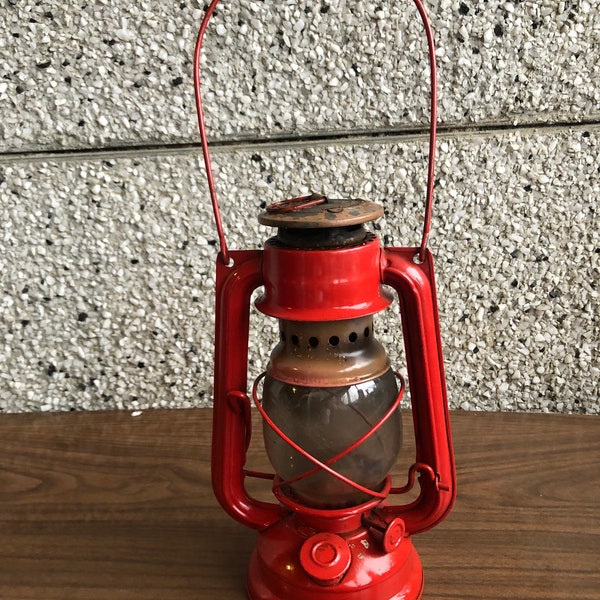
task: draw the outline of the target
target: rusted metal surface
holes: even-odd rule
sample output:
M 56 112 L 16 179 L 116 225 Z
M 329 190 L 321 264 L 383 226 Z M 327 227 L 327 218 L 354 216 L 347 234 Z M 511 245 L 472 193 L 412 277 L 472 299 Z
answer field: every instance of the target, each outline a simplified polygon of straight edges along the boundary
M 297 385 L 331 387 L 343 386 L 373 379 L 380 376 L 390 368 L 390 362 L 382 346 L 375 337 L 373 330 L 373 316 L 340 321 L 304 322 L 282 320 L 280 324 L 281 340 L 272 352 L 269 367 L 269 374 L 274 378 Z
M 367 241 L 369 233 L 363 225 L 359 224 L 346 227 L 314 228 L 310 229 L 306 228 L 279 228 L 274 241 L 282 246 L 289 248 L 304 249 L 308 250 L 345 248 L 359 245 Z
M 324 201 L 307 204 L 299 209 L 291 210 L 268 209 L 259 215 L 258 219 L 261 224 L 279 228 L 314 229 L 321 228 L 344 227 L 358 225 L 375 220 L 383 216 L 383 208 L 375 203 L 360 199 L 331 199 L 326 197 Z
M 323 194 L 313 193 L 312 194 L 288 199 L 278 202 L 272 204 L 266 207 L 266 211 L 269 213 L 281 213 L 292 212 L 302 210 L 311 206 L 319 205 L 327 202 L 327 198 Z

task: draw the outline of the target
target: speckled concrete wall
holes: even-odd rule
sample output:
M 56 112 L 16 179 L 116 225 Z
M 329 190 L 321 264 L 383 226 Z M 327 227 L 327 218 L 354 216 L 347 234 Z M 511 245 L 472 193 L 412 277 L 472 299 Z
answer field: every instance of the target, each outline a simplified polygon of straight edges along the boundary
M 0 0 L 3 17 L 0 27 L 0 278 L 0 411 L 16 411 L 203 406 L 210 403 L 215 236 L 197 140 L 190 57 L 203 6 L 195 2 L 162 3 L 149 0 L 118 4 L 97 0 L 67 3 Z M 437 258 L 440 311 L 451 405 L 464 408 L 600 413 L 598 378 L 600 236 L 595 215 L 600 183 L 600 16 L 595 2 L 458 2 L 438 0 L 429 4 L 438 42 L 441 134 L 431 250 Z M 376 225 L 385 244 L 417 244 L 424 189 L 426 139 L 421 132 L 427 121 L 427 65 L 419 20 L 411 2 L 250 2 L 224 2 L 208 33 L 204 72 L 208 125 L 215 143 L 214 161 L 231 247 L 259 247 L 269 232 L 254 221 L 263 204 L 314 189 L 338 197 L 364 197 L 384 204 L 387 216 Z M 251 375 L 263 369 L 275 336 L 275 324 L 253 317 Z M 399 369 L 403 363 L 397 307 L 377 319 L 379 335 Z

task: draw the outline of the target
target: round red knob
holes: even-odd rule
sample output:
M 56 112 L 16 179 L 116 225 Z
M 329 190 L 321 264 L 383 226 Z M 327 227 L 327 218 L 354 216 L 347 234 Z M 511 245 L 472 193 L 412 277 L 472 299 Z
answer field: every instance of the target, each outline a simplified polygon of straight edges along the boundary
M 351 562 L 351 552 L 345 540 L 336 534 L 326 533 L 319 533 L 308 538 L 304 543 L 300 552 L 300 563 L 308 575 L 320 585 L 331 585 L 337 583 L 347 571 Z
M 383 547 L 386 553 L 390 553 L 399 546 L 405 534 L 405 525 L 403 520 L 399 518 L 394 518 L 387 526 L 383 535 Z

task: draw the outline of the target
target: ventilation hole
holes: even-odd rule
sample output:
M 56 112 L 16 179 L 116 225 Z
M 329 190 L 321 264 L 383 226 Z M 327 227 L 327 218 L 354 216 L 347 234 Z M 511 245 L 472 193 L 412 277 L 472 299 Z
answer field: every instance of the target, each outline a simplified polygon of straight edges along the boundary
M 338 336 L 331 336 L 329 339 L 329 343 L 330 345 L 335 347 L 336 346 L 339 344 L 340 340 Z
M 293 335 L 291 339 L 292 339 L 292 343 L 296 346 L 300 345 L 299 344 L 299 339 L 297 335 Z
M 316 348 L 319 344 L 319 342 L 318 338 L 314 337 L 310 337 L 309 340 L 309 344 L 312 348 Z
M 370 335 L 370 328 L 368 327 L 366 327 L 364 331 L 364 336 L 368 338 Z
M 349 341 L 352 343 L 356 342 L 358 338 L 358 334 L 354 332 L 352 332 L 349 336 Z

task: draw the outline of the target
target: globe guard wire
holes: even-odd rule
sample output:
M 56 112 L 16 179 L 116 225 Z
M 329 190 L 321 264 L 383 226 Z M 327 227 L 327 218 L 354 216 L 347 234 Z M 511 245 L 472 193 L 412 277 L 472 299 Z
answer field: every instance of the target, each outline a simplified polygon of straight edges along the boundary
M 252 395 L 255 405 L 262 417 L 271 429 L 286 443 L 305 458 L 314 464 L 315 468 L 299 475 L 289 480 L 281 481 L 275 484 L 273 488 L 278 488 L 300 481 L 321 470 L 325 471 L 334 477 L 357 490 L 374 497 L 384 499 L 388 496 L 388 492 L 381 492 L 372 490 L 354 481 L 329 466 L 353 451 L 381 428 L 399 407 L 405 390 L 405 383 L 403 378 L 398 372 L 396 375 L 402 384 L 394 401 L 383 416 L 364 434 L 345 449 L 333 457 L 324 462 L 316 458 L 286 435 L 274 422 L 267 413 L 258 397 L 258 386 L 267 373 L 264 372 L 256 378 L 253 386 Z

